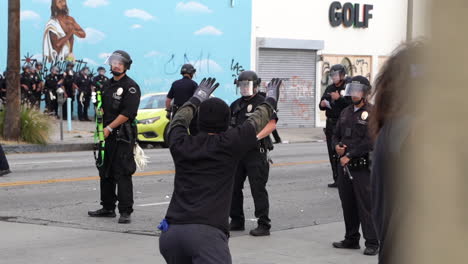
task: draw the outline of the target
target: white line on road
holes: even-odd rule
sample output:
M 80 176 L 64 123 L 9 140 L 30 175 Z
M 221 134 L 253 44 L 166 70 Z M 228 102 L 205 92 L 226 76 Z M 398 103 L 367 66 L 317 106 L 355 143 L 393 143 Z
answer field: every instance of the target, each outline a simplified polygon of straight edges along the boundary
M 72 162 L 72 160 L 60 160 L 52 161 L 48 160 L 50 161 L 42 161 L 32 162 L 16 163 L 11 163 L 11 165 L 22 165 L 39 164 L 44 164 L 57 163 L 61 163 Z
M 146 204 L 136 205 L 140 207 L 155 206 L 162 205 L 166 205 L 170 203 L 169 201 L 165 202 L 155 203 Z

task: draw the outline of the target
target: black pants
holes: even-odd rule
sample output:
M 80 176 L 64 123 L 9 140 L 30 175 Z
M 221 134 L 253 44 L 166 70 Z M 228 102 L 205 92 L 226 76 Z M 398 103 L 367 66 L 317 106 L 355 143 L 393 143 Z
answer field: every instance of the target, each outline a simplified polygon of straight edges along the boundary
M 366 168 L 360 169 L 350 169 L 353 179 L 351 180 L 349 176 L 343 172 L 343 168 L 340 163 L 338 166 L 338 183 L 339 195 L 341 200 L 343 211 L 346 232 L 345 237 L 346 240 L 352 242 L 359 242 L 360 238 L 359 227 L 362 226 L 363 234 L 366 241 L 365 243 L 366 247 L 378 247 L 378 240 L 372 220 L 371 215 L 371 209 L 370 170 Z
M 1 145 L 0 146 L 0 169 L 1 171 L 5 170 L 9 170 L 9 165 L 5 154 L 3 149 Z
M 163 256 L 168 264 L 231 264 L 232 262 L 228 244 L 228 236 L 220 230 L 211 226 L 199 224 L 186 224 L 184 225 L 170 225 L 168 231 L 162 233 L 159 239 L 159 246 L 160 252 Z
M 99 169 L 100 175 L 101 205 L 108 210 L 115 210 L 117 200 L 119 202 L 118 207 L 120 213 L 133 213 L 133 192 L 132 175 L 136 170 L 136 166 L 133 154 L 133 144 L 130 144 L 123 142 L 117 140 L 114 134 L 112 134 L 106 139 L 105 146 L 105 151 L 104 166 Z
M 83 92 L 79 91 L 76 96 L 78 105 L 78 116 L 79 120 L 84 120 L 89 119 L 88 115 L 88 111 L 90 104 L 91 99 L 91 95 Z M 81 94 L 83 94 L 83 102 L 80 101 Z
M 338 162 L 337 155 L 335 150 L 335 146 L 333 146 L 332 141 L 334 127 L 335 126 L 327 123 L 327 128 L 326 126 L 325 131 L 327 146 L 329 159 L 332 171 L 332 175 L 334 183 L 335 182 L 337 182 L 337 175 L 338 177 L 337 170 Z
M 268 194 L 266 187 L 269 175 L 269 166 L 266 153 L 262 153 L 257 150 L 251 151 L 239 162 L 235 176 L 232 202 L 231 207 L 230 216 L 233 222 L 244 223 L 245 219 L 243 208 L 243 190 L 246 177 L 248 177 L 255 208 L 255 215 L 258 219 L 258 224 L 263 226 L 269 229 L 271 226 L 269 216 L 269 203 Z

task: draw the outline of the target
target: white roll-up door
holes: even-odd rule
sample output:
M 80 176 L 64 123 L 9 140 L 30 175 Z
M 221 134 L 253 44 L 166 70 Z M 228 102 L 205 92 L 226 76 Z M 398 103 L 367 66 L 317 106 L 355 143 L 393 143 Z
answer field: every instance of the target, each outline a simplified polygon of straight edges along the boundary
M 315 107 L 316 62 L 317 51 L 312 50 L 277 49 L 266 48 L 260 48 L 258 60 L 258 73 L 260 78 L 262 78 L 262 87 L 273 78 L 280 78 L 284 79 L 278 107 L 279 111 L 278 114 L 279 120 L 278 127 L 289 128 L 315 127 Z

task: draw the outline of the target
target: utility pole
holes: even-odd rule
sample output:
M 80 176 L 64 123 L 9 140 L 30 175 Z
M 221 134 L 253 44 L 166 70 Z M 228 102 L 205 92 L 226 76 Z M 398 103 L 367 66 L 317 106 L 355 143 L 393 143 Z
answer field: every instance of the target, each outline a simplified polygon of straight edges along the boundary
M 20 94 L 20 78 L 19 74 L 20 70 L 20 0 L 8 0 L 8 45 L 7 66 L 6 83 L 7 95 L 5 111 L 4 129 L 3 134 L 5 139 L 15 141 L 19 140 L 20 136 L 20 113 L 21 109 Z

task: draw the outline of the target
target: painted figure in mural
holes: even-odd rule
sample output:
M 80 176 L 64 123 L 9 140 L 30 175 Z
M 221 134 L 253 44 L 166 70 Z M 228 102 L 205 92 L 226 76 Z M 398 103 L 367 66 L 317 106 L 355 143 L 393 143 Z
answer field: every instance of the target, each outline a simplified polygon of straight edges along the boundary
M 180 74 L 184 77 L 183 78 L 174 82 L 173 83 L 167 95 L 166 103 L 166 109 L 168 118 L 170 119 L 170 116 L 174 116 L 178 109 L 180 107 L 189 99 L 192 97 L 195 91 L 198 87 L 198 85 L 193 79 L 196 70 L 192 64 L 184 64 L 181 68 Z M 198 129 L 196 123 L 197 116 L 195 116 L 189 128 L 192 135 L 196 134 Z
M 344 92 L 346 81 L 345 77 L 346 75 L 346 68 L 341 64 L 336 64 L 331 67 L 329 75 L 333 82 L 325 90 L 318 108 L 322 111 L 325 111 L 327 119 L 326 120 L 326 126 L 324 130 L 326 136 L 329 158 L 332 170 L 334 182 L 329 184 L 328 187 L 333 188 L 337 188 L 337 156 L 332 144 L 332 136 L 341 111 L 352 103 L 349 99 L 342 96 L 341 92 Z
M 340 158 L 337 171 L 338 175 L 337 181 L 339 194 L 342 206 L 345 225 L 345 239 L 339 242 L 333 242 L 334 248 L 357 249 L 361 248 L 359 242 L 361 235 L 358 231 L 361 225 L 366 247 L 364 255 L 378 255 L 379 243 L 371 216 L 371 189 L 370 166 L 370 153 L 373 148 L 373 143 L 368 128 L 369 117 L 373 114 L 372 110 L 372 106 L 368 101 L 368 96 L 371 90 L 371 86 L 369 80 L 363 76 L 354 76 L 346 86 L 344 95 L 352 98 L 352 104 L 345 108 L 341 113 L 338 119 L 332 141 L 336 151 Z
M 259 134 L 258 138 L 262 138 L 257 144 L 248 151 L 238 164 L 235 176 L 233 193 L 230 216 L 231 218 L 230 231 L 241 231 L 245 229 L 245 219 L 243 207 L 243 189 L 245 180 L 248 177 L 255 208 L 255 215 L 258 219 L 258 227 L 250 231 L 250 235 L 255 236 L 265 236 L 270 234 L 269 202 L 268 193 L 266 189 L 269 173 L 269 159 L 268 154 L 273 148 L 273 144 L 269 136 L 276 128 L 277 117 L 275 113 L 272 117 L 268 124 Z M 264 102 L 265 97 L 258 93 L 259 87 L 261 80 L 254 71 L 243 71 L 236 81 L 237 86 L 240 90 L 242 97 L 233 102 L 230 107 L 232 116 L 231 123 L 231 127 L 235 128 L 243 125 L 254 112 L 257 107 Z
M 110 65 L 113 78 L 104 84 L 102 91 L 102 110 L 103 114 L 102 119 L 103 132 L 105 140 L 104 152 L 103 156 L 98 157 L 96 164 L 99 172 L 100 178 L 101 202 L 102 208 L 95 211 L 89 211 L 88 215 L 92 217 L 115 217 L 116 202 L 118 201 L 118 208 L 120 215 L 118 223 L 123 224 L 127 224 L 131 222 L 131 215 L 133 211 L 133 189 L 132 176 L 136 169 L 137 164 L 135 163 L 134 150 L 137 135 L 136 118 L 140 101 L 141 92 L 138 84 L 126 74 L 133 62 L 130 56 L 127 52 L 121 50 L 117 50 L 108 58 L 107 63 Z
M 74 41 L 74 36 L 81 38 L 86 38 L 86 33 L 80 26 L 73 17 L 69 16 L 69 11 L 66 0 L 51 0 L 51 19 L 47 22 L 44 34 L 43 45 L 43 54 L 45 62 L 53 62 L 67 60 L 74 61 L 73 49 Z

